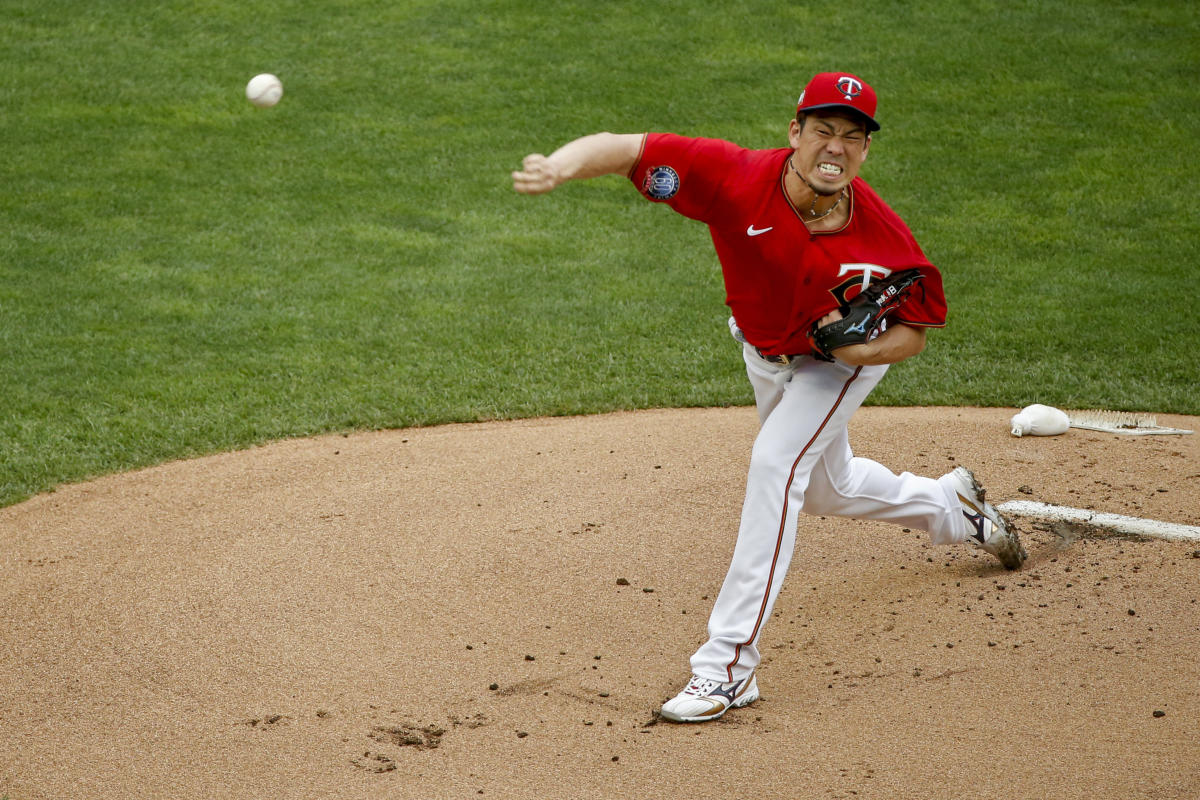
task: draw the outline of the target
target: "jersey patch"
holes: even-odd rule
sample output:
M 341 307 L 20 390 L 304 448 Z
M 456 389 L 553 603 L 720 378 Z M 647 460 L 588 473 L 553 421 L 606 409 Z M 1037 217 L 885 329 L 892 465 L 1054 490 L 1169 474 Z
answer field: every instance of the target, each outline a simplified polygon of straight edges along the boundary
M 656 200 L 666 200 L 672 198 L 679 190 L 681 183 L 678 173 L 669 166 L 663 165 L 648 170 L 643 186 L 643 192 L 649 197 Z

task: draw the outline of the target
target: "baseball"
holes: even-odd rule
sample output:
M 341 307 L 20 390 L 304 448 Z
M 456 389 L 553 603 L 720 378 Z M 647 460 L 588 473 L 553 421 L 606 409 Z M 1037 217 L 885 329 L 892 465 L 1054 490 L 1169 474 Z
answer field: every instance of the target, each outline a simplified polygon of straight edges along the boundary
M 276 105 L 282 97 L 283 88 L 279 78 L 272 74 L 266 73 L 257 75 L 250 80 L 246 87 L 246 96 L 249 101 L 256 106 L 264 108 Z

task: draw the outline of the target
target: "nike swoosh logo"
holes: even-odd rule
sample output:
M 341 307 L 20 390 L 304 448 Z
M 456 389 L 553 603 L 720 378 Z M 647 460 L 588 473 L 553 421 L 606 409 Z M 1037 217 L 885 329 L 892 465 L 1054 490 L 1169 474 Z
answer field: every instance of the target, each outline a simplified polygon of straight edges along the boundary
M 757 236 L 773 230 L 773 226 L 760 229 L 756 229 L 752 224 L 746 229 L 746 234 L 751 237 Z

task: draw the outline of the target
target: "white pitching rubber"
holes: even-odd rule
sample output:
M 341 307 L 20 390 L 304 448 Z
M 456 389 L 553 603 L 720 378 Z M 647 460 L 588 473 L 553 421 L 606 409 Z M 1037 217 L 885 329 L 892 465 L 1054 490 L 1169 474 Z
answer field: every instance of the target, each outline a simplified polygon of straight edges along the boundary
M 999 511 L 1017 516 L 1085 523 L 1094 526 L 1113 530 L 1121 533 L 1177 541 L 1200 541 L 1200 527 L 1127 516 L 1030 501 L 1013 500 L 997 505 Z

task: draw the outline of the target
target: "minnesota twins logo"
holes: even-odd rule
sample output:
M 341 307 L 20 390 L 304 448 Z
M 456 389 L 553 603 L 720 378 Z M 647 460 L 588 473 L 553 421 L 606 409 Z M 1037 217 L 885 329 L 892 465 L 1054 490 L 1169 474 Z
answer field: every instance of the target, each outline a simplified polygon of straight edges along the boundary
M 855 296 L 869 285 L 874 277 L 884 277 L 890 274 L 892 270 L 878 265 L 863 263 L 842 263 L 839 270 L 839 277 L 853 275 L 834 287 L 830 291 L 840 306 L 845 305 Z
M 842 76 L 837 80 L 836 85 L 837 89 L 844 95 L 847 100 L 851 100 L 860 95 L 863 89 L 862 83 L 854 78 L 849 76 Z
M 649 170 L 643 184 L 643 191 L 649 197 L 655 200 L 664 200 L 669 199 L 677 193 L 680 187 L 680 179 L 677 172 L 669 166 L 663 165 Z

